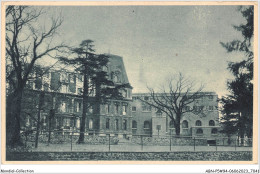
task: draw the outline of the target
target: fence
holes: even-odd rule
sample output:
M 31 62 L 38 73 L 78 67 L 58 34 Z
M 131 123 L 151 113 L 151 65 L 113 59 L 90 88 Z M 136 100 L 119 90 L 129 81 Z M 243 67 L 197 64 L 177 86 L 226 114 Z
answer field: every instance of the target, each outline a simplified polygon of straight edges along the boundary
M 139 151 L 150 152 L 157 152 L 180 151 L 252 151 L 252 139 L 242 139 L 226 137 L 193 137 L 159 136 L 135 135 L 125 138 L 119 138 L 116 136 L 111 136 L 110 134 L 105 136 L 91 135 L 84 135 L 84 144 L 78 144 L 77 142 L 79 138 L 79 132 L 67 131 L 69 132 L 52 131 L 49 139 L 49 132 L 41 132 L 38 139 L 39 143 L 39 147 L 34 149 L 35 137 L 35 133 L 27 134 L 22 136 L 25 145 L 30 146 L 32 151 L 98 151 L 122 151 L 135 152 Z

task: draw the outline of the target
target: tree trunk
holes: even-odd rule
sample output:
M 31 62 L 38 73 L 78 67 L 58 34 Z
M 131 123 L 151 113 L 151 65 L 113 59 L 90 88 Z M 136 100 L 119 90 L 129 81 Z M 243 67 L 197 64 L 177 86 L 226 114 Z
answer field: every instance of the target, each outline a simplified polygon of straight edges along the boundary
M 51 138 L 51 123 L 52 119 L 51 118 L 51 114 L 49 117 L 49 127 L 48 140 L 48 146 L 50 144 Z
M 178 137 L 180 136 L 180 123 L 181 113 L 176 113 L 175 126 L 175 130 L 177 138 Z
M 13 147 L 18 146 L 22 146 L 23 144 L 20 136 L 20 132 L 21 131 L 20 122 L 21 106 L 22 100 L 23 88 L 19 87 L 21 88 L 18 87 L 16 91 L 8 96 L 6 110 L 6 127 L 7 133 L 6 131 L 7 140 L 7 144 Z
M 38 146 L 38 140 L 39 134 L 41 123 L 41 111 L 44 100 L 44 95 L 46 94 L 42 91 L 41 90 L 39 97 L 38 110 L 37 123 L 37 127 L 35 141 L 35 148 L 39 147 Z
M 244 144 L 244 130 L 242 129 L 240 129 L 239 134 L 241 142 L 241 146 L 245 145 Z
M 51 94 L 52 99 L 51 102 L 51 107 L 49 115 L 49 128 L 48 143 L 49 146 L 51 139 L 51 133 L 52 125 L 51 125 L 53 118 L 54 120 L 55 115 L 55 111 L 56 105 L 55 107 L 56 103 L 56 99 L 54 95 L 55 94 Z
M 88 82 L 89 78 L 88 79 L 87 65 L 85 65 L 84 75 L 83 96 L 83 106 L 82 117 L 80 125 L 80 135 L 77 143 L 80 144 L 84 143 L 84 139 L 85 127 L 86 117 L 88 105 L 88 92 L 89 86 Z
M 241 119 L 240 117 L 241 122 L 240 120 L 241 124 L 239 130 L 239 134 L 241 142 L 241 146 L 244 146 L 244 140 L 246 128 L 247 119 L 246 116 L 247 112 L 243 110 L 242 111 L 240 115 Z
M 99 118 L 100 112 L 101 96 L 101 85 L 98 80 L 97 78 L 96 87 L 95 102 L 95 110 L 94 115 L 96 118 Z M 99 129 L 98 124 L 94 127 L 97 129 Z M 100 119 L 96 119 L 98 120 Z

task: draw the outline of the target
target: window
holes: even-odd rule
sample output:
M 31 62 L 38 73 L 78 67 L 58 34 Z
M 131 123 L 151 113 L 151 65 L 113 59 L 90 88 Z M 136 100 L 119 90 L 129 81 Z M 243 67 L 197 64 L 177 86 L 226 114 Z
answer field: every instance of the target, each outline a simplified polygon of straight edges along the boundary
M 196 111 L 203 111 L 204 106 L 193 106 L 193 110 Z
M 131 90 L 127 90 L 127 94 L 128 96 L 126 97 L 131 98 L 132 97 L 131 94 Z
M 203 134 L 203 131 L 200 127 L 198 130 L 197 128 L 196 134 Z
M 61 81 L 64 82 L 68 82 L 68 77 L 67 73 L 62 73 L 61 76 Z
M 46 116 L 43 116 L 42 121 L 43 122 L 43 126 L 46 126 L 47 122 Z
M 109 129 L 110 127 L 110 119 L 108 117 L 106 120 L 106 129 Z
M 60 106 L 60 111 L 62 112 L 66 112 L 66 103 L 64 102 L 62 102 Z
M 64 126 L 69 127 L 70 127 L 70 119 L 69 118 L 65 118 L 64 121 Z
M 186 95 L 182 97 L 183 102 L 184 101 L 188 100 L 188 97 Z
M 121 93 L 124 98 L 127 98 L 127 91 L 123 90 L 122 91 Z
M 75 119 L 74 118 L 70 118 L 70 127 L 74 127 L 74 123 L 75 125 L 74 121 Z
M 63 119 L 60 117 L 58 117 L 58 126 L 61 127 L 63 126 Z
M 189 111 L 190 110 L 190 106 L 185 106 L 184 109 L 184 111 Z
M 188 128 L 188 121 L 184 120 L 182 123 L 182 128 Z
M 215 122 L 212 120 L 209 121 L 209 126 L 215 126 Z
M 77 93 L 78 95 L 82 95 L 83 91 L 82 88 L 78 88 Z
M 209 111 L 213 111 L 213 106 L 209 106 Z
M 214 127 L 211 131 L 211 134 L 217 134 L 218 130 L 215 128 Z
M 114 75 L 114 82 L 117 83 L 118 83 L 119 79 L 118 80 L 118 75 Z
M 44 78 L 49 78 L 49 72 L 45 72 L 43 75 Z
M 74 74 L 71 74 L 69 75 L 70 83 L 74 83 Z
M 90 119 L 89 122 L 89 129 L 93 129 L 93 119 Z
M 117 103 L 115 106 L 115 110 L 116 114 L 119 114 L 119 105 Z
M 127 120 L 124 119 L 123 122 L 123 130 L 127 130 Z
M 162 117 L 162 112 L 159 108 L 156 113 L 156 116 L 160 117 L 161 115 Z
M 197 120 L 195 124 L 197 126 L 202 126 L 202 124 L 200 120 Z
M 114 78 L 114 72 L 111 72 L 110 76 L 112 81 Z
M 134 119 L 132 122 L 132 129 L 137 129 L 137 123 Z
M 145 96 L 144 99 L 145 100 L 147 100 L 145 101 L 149 100 L 149 97 Z
M 30 117 L 28 115 L 26 118 L 26 127 L 30 126 Z
M 118 119 L 115 119 L 114 124 L 115 122 L 115 130 L 119 130 L 119 126 Z
M 173 121 L 171 120 L 169 124 L 170 129 L 171 128 L 175 128 Z
M 151 112 L 151 106 L 145 105 L 142 106 L 142 111 L 145 112 Z
M 137 100 L 137 97 L 132 97 L 133 100 Z
M 126 115 L 127 111 L 127 106 L 125 105 L 123 105 L 123 113 L 122 111 L 123 115 Z
M 93 113 L 93 106 L 90 106 L 89 109 L 89 113 Z
M 149 121 L 145 121 L 144 124 L 144 129 L 150 129 L 150 122 Z
M 211 95 L 210 95 L 207 97 L 211 100 L 213 100 L 213 96 Z
M 61 92 L 63 93 L 67 93 L 68 92 L 68 88 L 67 85 L 63 85 L 65 84 L 61 85 Z
M 49 84 L 48 83 L 44 83 L 43 87 L 44 85 L 44 91 L 48 91 L 49 89 Z
M 79 128 L 80 128 L 80 119 L 78 118 L 76 122 L 76 127 Z
M 201 100 L 202 98 L 203 97 L 199 95 L 195 95 L 194 94 L 193 99 L 197 100 Z
M 78 80 L 82 82 L 83 82 L 84 78 L 83 80 L 83 75 L 82 74 L 78 74 Z
M 134 112 L 136 112 L 136 107 L 134 105 L 132 108 L 133 113 Z
M 118 70 L 117 72 L 113 74 L 113 81 L 116 83 L 120 83 L 121 81 L 120 77 L 120 73 Z
M 77 112 L 80 112 L 81 111 L 81 107 L 82 103 L 81 102 L 77 102 Z
M 34 85 L 33 81 L 28 81 L 28 85 L 27 85 L 29 89 L 33 89 L 33 83 Z
M 105 104 L 105 113 L 108 114 L 110 113 L 110 104 Z

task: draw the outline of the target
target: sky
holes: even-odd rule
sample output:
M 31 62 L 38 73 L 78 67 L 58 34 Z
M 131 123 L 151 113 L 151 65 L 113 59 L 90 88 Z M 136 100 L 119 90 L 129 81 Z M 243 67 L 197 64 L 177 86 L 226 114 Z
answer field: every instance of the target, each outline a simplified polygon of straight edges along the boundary
M 227 69 L 227 65 L 229 61 L 240 61 L 244 56 L 238 53 L 227 53 L 225 49 L 220 45 L 220 42 L 228 42 L 233 40 L 242 38 L 241 33 L 233 29 L 233 25 L 238 25 L 245 22 L 244 18 L 237 10 L 238 6 L 93 6 L 89 7 L 71 6 L 59 6 L 57 7 L 47 7 L 48 11 L 50 15 L 62 15 L 64 20 L 59 32 L 60 39 L 65 43 L 74 46 L 78 46 L 82 40 L 90 39 L 94 41 L 96 53 L 108 53 L 122 56 L 125 66 L 129 81 L 133 87 L 133 92 L 147 92 L 147 86 L 155 88 L 162 84 L 166 84 L 169 78 L 176 77 L 180 72 L 186 77 L 200 84 L 205 84 L 204 91 L 211 91 L 216 92 L 220 96 L 228 93 L 226 85 L 226 81 L 232 78 L 231 74 Z

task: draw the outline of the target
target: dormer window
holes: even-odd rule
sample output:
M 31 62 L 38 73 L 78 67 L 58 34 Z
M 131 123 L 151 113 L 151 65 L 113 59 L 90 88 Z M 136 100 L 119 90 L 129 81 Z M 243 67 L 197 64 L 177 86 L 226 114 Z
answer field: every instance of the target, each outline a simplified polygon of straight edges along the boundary
M 116 83 L 119 83 L 120 81 L 120 79 L 117 73 L 116 75 L 115 73 L 113 81 Z
M 119 70 L 115 70 L 117 71 L 111 73 L 111 81 L 112 79 L 114 83 L 120 83 L 121 81 L 121 72 Z
M 127 91 L 123 90 L 122 89 L 122 93 L 121 91 L 123 97 L 126 98 L 127 98 Z
M 112 81 L 114 78 L 114 72 L 111 72 L 110 76 Z

